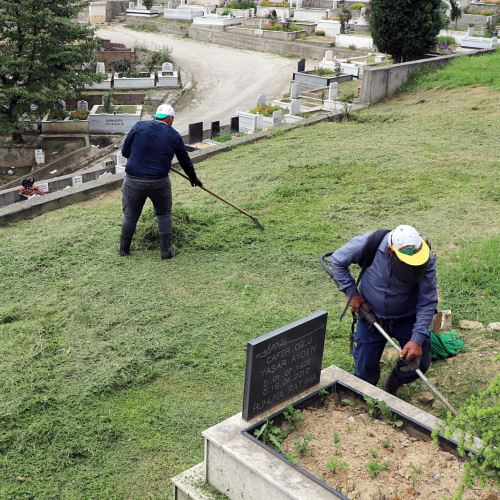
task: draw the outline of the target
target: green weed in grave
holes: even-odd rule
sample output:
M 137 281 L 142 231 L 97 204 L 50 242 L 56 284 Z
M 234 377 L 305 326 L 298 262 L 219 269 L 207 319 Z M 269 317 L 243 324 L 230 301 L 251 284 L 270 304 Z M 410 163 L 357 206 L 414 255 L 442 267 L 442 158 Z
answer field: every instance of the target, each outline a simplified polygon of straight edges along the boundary
M 375 460 L 372 460 L 365 464 L 366 469 L 369 473 L 371 478 L 373 478 L 377 477 L 380 472 L 389 468 L 390 463 L 389 461 L 379 462 Z
M 368 396 L 364 396 L 364 400 L 368 408 L 368 413 L 372 416 L 376 418 L 380 418 L 394 427 L 400 428 L 405 424 L 402 420 L 398 418 L 396 414 L 394 414 L 388 405 L 384 401 L 373 399 Z
M 326 470 L 334 474 L 341 470 L 347 470 L 349 465 L 345 462 L 336 457 L 334 457 L 331 461 L 326 464 Z
M 306 434 L 301 438 L 297 438 L 293 441 L 295 449 L 300 456 L 303 456 L 310 452 L 310 447 L 309 445 L 310 441 L 314 439 L 314 436 L 311 434 Z
M 302 424 L 303 422 L 303 416 L 301 410 L 296 409 L 292 406 L 288 406 L 284 413 L 285 420 L 293 427 L 291 428 L 296 428 Z

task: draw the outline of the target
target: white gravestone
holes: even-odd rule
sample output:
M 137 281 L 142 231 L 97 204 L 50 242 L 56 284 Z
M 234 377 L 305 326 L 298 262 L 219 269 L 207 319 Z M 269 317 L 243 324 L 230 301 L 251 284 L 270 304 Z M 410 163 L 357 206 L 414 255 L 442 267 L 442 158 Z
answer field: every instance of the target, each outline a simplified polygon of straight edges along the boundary
M 138 7 L 136 8 L 143 8 L 143 0 L 137 0 L 136 6 Z
M 105 63 L 103 62 L 97 62 L 96 65 L 96 73 L 99 74 L 105 74 Z
M 333 61 L 333 51 L 331 50 L 326 50 L 324 56 L 324 60 L 329 62 Z
M 299 97 L 301 88 L 300 82 L 298 82 L 292 81 L 291 86 L 290 98 L 295 99 Z
M 281 110 L 277 110 L 272 113 L 272 125 L 275 126 L 280 125 L 282 122 L 282 112 Z
M 467 32 L 467 36 L 469 37 L 474 36 L 475 32 L 475 28 L 473 25 L 472 27 L 468 27 Z
M 328 8 L 326 11 L 325 17 L 326 15 L 326 19 L 329 19 L 330 17 L 331 12 Z
M 45 163 L 45 155 L 43 150 L 41 149 L 35 149 L 35 161 L 37 164 L 41 164 Z
M 163 63 L 162 64 L 162 72 L 172 72 L 173 70 L 173 64 L 169 62 L 165 62 Z
M 337 0 L 333 0 L 332 7 L 333 10 L 336 10 L 337 8 Z
M 121 166 L 125 166 L 127 162 L 127 158 L 126 158 L 122 155 L 121 151 L 117 151 L 116 154 L 115 161 L 115 165 Z
M 265 106 L 267 101 L 266 96 L 264 95 L 260 95 L 257 100 L 257 106 Z
M 83 184 L 83 179 L 81 175 L 77 175 L 72 177 L 72 185 L 73 187 L 77 187 Z
M 287 16 L 285 11 L 283 11 L 281 17 L 281 22 L 286 23 L 287 19 Z
M 84 100 L 79 100 L 77 103 L 77 109 L 80 111 L 88 111 L 88 101 Z
M 134 9 L 135 7 L 135 2 L 129 2 L 129 7 L 127 8 L 131 9 Z
M 329 84 L 329 100 L 336 100 L 338 95 L 338 82 L 334 82 Z
M 48 182 L 40 182 L 35 184 L 35 186 L 43 193 L 48 193 L 49 191 L 49 186 Z
M 295 115 L 299 113 L 300 113 L 300 103 L 297 99 L 293 99 L 290 105 L 290 115 Z

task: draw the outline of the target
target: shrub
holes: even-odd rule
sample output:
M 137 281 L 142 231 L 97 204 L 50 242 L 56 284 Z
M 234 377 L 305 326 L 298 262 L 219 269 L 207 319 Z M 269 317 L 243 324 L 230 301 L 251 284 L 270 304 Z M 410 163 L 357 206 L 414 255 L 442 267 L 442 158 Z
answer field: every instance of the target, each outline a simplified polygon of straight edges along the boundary
M 251 1 L 243 1 L 233 0 L 227 4 L 226 5 L 227 8 L 232 9 L 248 9 L 255 8 L 256 6 L 255 2 Z
M 362 3 L 357 2 L 359 3 L 354 3 L 350 5 L 350 8 L 353 10 L 361 10 L 365 5 L 366 4 Z
M 272 116 L 273 112 L 276 111 L 282 110 L 283 109 L 278 106 L 267 105 L 263 105 L 261 106 L 257 106 L 251 109 L 249 112 L 255 114 L 260 114 L 266 117 L 268 117 Z
M 144 0 L 144 5 L 148 10 L 152 8 L 153 4 L 153 0 Z
M 315 33 L 316 36 L 325 36 L 325 31 L 323 30 L 316 30 Z
M 277 31 L 284 32 L 290 32 L 301 31 L 302 29 L 301 27 L 294 24 L 284 23 L 283 24 L 277 23 L 270 23 L 263 26 L 263 30 Z
M 307 72 L 310 74 L 318 76 L 333 76 L 334 74 L 335 73 L 331 70 L 323 68 L 318 68 Z
M 260 5 L 264 7 L 289 7 L 289 2 L 278 2 L 262 1 Z
M 121 59 L 116 61 L 112 64 L 114 71 L 119 72 L 117 73 L 122 73 L 129 70 L 131 67 L 131 62 L 127 59 Z
M 350 44 L 348 47 L 349 50 L 353 51 L 357 50 L 356 46 L 354 44 Z
M 437 39 L 437 44 L 440 45 L 452 45 L 456 44 L 456 41 L 454 37 L 450 36 L 439 36 Z
M 74 110 L 70 112 L 70 119 L 75 120 L 85 120 L 88 118 L 89 112 L 84 110 Z

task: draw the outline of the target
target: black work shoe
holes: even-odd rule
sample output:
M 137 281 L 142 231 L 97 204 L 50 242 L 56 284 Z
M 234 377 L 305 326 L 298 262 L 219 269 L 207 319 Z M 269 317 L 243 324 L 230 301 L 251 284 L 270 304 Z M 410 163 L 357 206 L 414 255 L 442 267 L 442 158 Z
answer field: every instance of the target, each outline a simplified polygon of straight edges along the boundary
M 395 378 L 393 371 L 391 373 L 386 380 L 384 384 L 384 390 L 389 393 L 395 396 L 399 389 L 403 384 Z
M 159 235 L 160 243 L 160 253 L 162 261 L 163 260 L 167 259 L 171 259 L 176 255 L 172 247 L 172 233 L 167 233 Z
M 120 241 L 118 248 L 118 254 L 123 257 L 128 256 L 130 252 L 130 248 L 132 240 L 131 238 L 126 238 L 122 237 L 121 236 Z

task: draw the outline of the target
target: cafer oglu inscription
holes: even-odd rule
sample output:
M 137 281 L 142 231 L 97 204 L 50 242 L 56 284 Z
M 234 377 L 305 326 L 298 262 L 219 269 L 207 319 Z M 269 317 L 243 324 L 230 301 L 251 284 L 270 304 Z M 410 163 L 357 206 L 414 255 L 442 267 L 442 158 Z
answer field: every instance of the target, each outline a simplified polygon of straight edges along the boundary
M 280 402 L 289 398 L 318 383 L 320 378 L 327 319 L 327 312 L 319 311 L 298 321 L 248 342 L 244 400 L 243 409 L 243 418 L 247 420 L 271 408 Z

